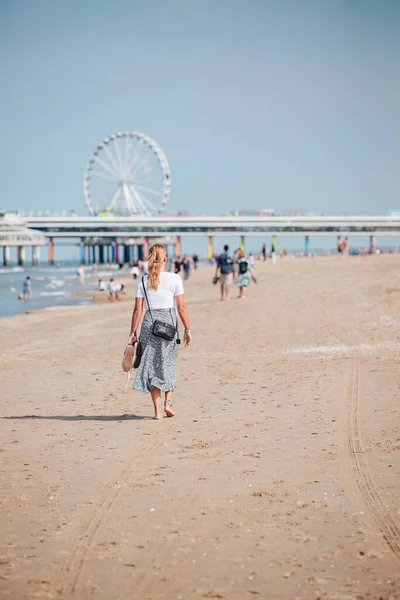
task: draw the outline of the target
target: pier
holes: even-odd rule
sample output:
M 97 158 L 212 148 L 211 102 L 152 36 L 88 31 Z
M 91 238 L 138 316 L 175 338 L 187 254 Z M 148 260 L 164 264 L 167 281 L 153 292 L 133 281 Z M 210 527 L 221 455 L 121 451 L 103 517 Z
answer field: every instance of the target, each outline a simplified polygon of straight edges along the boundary
M 3 211 L 0 215 L 0 244 L 4 249 L 3 262 L 6 266 L 10 261 L 10 245 L 18 246 L 18 263 L 23 264 L 25 260 L 25 246 L 32 246 L 32 264 L 38 263 L 38 246 L 48 245 L 48 263 L 54 264 L 54 240 L 76 240 L 80 248 L 80 259 L 82 263 L 91 262 L 104 263 L 129 262 L 140 259 L 147 259 L 150 245 L 156 241 L 161 242 L 168 246 L 170 255 L 181 256 L 182 238 L 195 236 L 204 237 L 208 258 L 213 257 L 215 237 L 238 236 L 238 246 L 245 250 L 247 236 L 271 236 L 277 249 L 279 236 L 302 236 L 304 241 L 304 252 L 308 255 L 311 236 L 370 236 L 370 244 L 374 237 L 381 235 L 388 236 L 400 236 L 400 216 L 341 215 L 261 216 L 166 216 L 99 217 L 87 216 L 19 216 Z

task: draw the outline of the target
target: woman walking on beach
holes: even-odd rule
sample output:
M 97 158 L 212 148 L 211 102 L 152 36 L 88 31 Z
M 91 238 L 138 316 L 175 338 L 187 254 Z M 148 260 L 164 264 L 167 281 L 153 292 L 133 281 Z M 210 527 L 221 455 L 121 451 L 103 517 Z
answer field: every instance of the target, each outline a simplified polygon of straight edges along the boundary
M 146 310 L 140 333 L 141 359 L 133 386 L 136 391 L 150 392 L 155 412 L 154 419 L 159 420 L 163 416 L 160 408 L 161 396 L 164 391 L 164 410 L 167 417 L 172 417 L 176 414 L 172 410 L 172 394 L 176 385 L 176 362 L 178 351 L 179 335 L 178 330 L 179 326 L 175 306 L 184 326 L 184 341 L 185 347 L 191 344 L 191 336 L 188 313 L 184 300 L 184 292 L 182 279 L 178 274 L 166 272 L 167 254 L 165 247 L 160 244 L 155 244 L 150 248 L 148 267 L 148 274 L 140 278 L 137 284 L 136 299 L 131 324 L 131 332 L 129 336 L 128 345 L 133 345 L 137 340 L 137 331 L 141 318 L 144 305 Z M 167 340 L 155 334 L 153 329 L 155 321 L 175 327 L 176 331 L 172 340 Z
M 240 249 L 238 256 L 238 275 L 236 285 L 239 289 L 239 294 L 238 298 L 246 298 L 246 289 L 250 283 L 250 277 L 256 284 L 256 278 L 254 277 L 250 263 L 248 259 L 246 259 L 244 251 Z

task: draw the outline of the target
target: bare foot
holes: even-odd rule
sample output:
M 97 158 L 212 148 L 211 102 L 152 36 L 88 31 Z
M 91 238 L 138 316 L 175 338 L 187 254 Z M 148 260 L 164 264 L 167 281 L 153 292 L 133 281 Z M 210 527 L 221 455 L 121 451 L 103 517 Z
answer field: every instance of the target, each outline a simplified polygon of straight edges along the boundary
M 152 418 L 155 420 L 159 420 L 163 419 L 163 415 L 156 415 Z
M 167 417 L 174 417 L 175 415 L 175 414 L 169 405 L 166 403 L 164 407 L 165 413 Z

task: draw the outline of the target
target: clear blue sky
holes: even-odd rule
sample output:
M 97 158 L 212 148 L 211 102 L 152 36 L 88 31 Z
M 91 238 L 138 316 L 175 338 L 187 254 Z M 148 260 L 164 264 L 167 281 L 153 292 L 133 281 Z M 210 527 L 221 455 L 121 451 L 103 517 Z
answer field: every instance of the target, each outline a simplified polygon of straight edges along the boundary
M 163 148 L 171 164 L 173 185 L 168 213 L 182 209 L 214 213 L 250 206 L 332 212 L 381 212 L 399 208 L 400 122 L 400 3 L 396 0 L 275 0 L 203 0 L 159 1 L 112 0 L 106 1 L 0 0 L 0 82 L 2 93 L 0 162 L 1 166 L 1 207 L 58 211 L 72 208 L 85 215 L 82 193 L 83 170 L 89 154 L 103 137 L 119 130 L 140 130 L 155 138 Z

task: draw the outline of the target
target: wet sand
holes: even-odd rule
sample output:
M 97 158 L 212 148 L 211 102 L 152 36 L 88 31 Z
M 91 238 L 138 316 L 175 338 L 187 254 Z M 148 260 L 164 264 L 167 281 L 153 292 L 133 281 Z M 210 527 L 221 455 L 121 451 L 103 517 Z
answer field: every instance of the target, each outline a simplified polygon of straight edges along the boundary
M 251 598 L 269 599 L 390 600 L 400 599 L 400 447 L 399 424 L 400 370 L 400 256 L 352 258 L 289 259 L 255 266 L 259 284 L 250 286 L 247 300 L 219 303 L 217 289 L 210 284 L 213 271 L 205 267 L 193 275 L 185 288 L 193 332 L 193 346 L 181 350 L 178 363 L 178 388 L 174 398 L 175 418 L 154 422 L 148 396 L 131 390 L 124 394 L 120 361 L 130 324 L 131 302 L 93 304 L 1 319 L 0 371 L 1 382 L 0 457 L 1 499 L 0 598 L 14 600 L 43 598 L 156 600 L 222 598 L 231 600 Z

